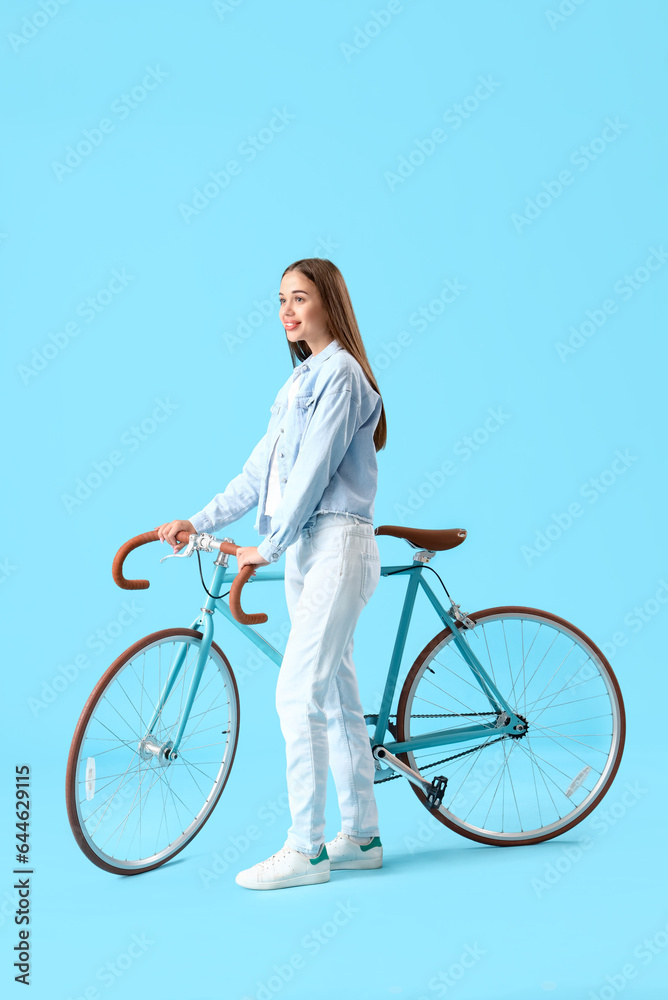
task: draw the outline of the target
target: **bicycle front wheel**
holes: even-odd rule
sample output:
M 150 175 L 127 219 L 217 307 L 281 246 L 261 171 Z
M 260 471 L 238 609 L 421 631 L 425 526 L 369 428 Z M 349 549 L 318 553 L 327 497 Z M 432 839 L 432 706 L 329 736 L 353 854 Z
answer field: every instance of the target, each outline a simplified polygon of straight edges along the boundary
M 230 664 L 218 646 L 212 642 L 176 759 L 169 762 L 159 750 L 168 746 L 178 730 L 201 644 L 202 633 L 191 629 L 168 629 L 148 635 L 128 648 L 107 670 L 90 695 L 76 727 L 67 765 L 66 792 L 68 817 L 74 836 L 86 856 L 101 869 L 118 874 L 137 874 L 158 867 L 178 854 L 194 837 L 212 813 L 226 784 L 236 751 L 239 723 L 239 702 L 237 686 Z M 180 672 L 150 735 L 147 730 L 174 662 L 185 645 L 185 655 Z
M 428 779 L 442 773 L 449 781 L 440 807 L 432 812 L 439 821 L 468 838 L 491 845 L 521 845 L 545 841 L 563 833 L 585 818 L 607 793 L 619 766 L 625 739 L 625 713 L 619 685 L 605 656 L 585 634 L 563 619 L 544 611 L 519 606 L 487 609 L 470 616 L 476 624 L 473 630 L 456 623 L 460 634 L 514 712 L 526 722 L 526 731 L 518 736 L 505 735 L 463 740 L 398 755 Z M 476 723 L 494 724 L 498 718 L 456 645 L 449 627 L 433 638 L 413 664 L 402 689 L 397 712 L 397 737 L 399 741 Z M 429 805 L 425 796 L 416 786 L 411 786 L 425 806 Z

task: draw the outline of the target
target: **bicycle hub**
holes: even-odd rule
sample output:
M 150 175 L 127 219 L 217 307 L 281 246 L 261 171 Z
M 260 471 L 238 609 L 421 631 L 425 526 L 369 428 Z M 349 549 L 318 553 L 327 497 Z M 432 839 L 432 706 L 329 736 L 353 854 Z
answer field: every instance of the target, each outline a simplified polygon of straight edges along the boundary
M 149 759 L 154 756 L 160 765 L 165 766 L 170 763 L 173 758 L 171 755 L 171 750 L 173 746 L 173 741 L 159 742 L 153 734 L 149 734 L 140 741 L 138 747 L 139 755 L 144 759 Z

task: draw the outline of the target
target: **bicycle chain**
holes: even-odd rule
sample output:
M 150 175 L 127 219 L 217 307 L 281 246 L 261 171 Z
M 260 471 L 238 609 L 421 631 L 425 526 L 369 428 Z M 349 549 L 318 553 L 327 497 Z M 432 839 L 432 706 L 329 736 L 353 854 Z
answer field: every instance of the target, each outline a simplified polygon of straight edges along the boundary
M 491 710 L 486 712 L 453 713 L 422 714 L 412 714 L 409 718 L 430 718 L 453 717 L 475 716 L 488 715 L 495 715 L 499 714 Z M 396 715 L 391 715 L 390 718 L 396 718 Z
M 509 737 L 505 735 L 487 743 L 474 747 L 451 756 L 429 764 L 428 767 L 435 767 L 441 764 L 475 752 L 481 749 L 492 745 Z M 403 777 L 402 774 L 395 773 L 389 777 L 378 779 L 375 784 L 383 783 L 393 779 Z
M 504 740 L 508 737 L 505 735 L 486 743 L 466 750 L 428 765 L 430 768 L 478 751 L 484 747 L 490 746 L 497 742 Z M 449 713 L 427 714 L 417 714 L 411 715 L 411 718 L 434 718 L 445 717 L 476 716 L 492 714 L 497 714 L 493 712 L 471 712 L 467 713 Z M 388 777 L 379 779 L 373 783 L 380 784 L 404 776 L 398 773 L 394 773 Z M 391 715 L 390 718 L 396 718 L 396 715 Z

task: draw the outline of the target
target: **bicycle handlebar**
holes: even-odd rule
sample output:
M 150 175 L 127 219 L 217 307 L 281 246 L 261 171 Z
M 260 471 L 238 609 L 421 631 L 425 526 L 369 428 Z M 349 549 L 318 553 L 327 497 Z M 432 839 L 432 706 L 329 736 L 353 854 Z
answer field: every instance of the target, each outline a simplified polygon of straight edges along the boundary
M 112 568 L 112 575 L 115 583 L 122 589 L 130 590 L 147 589 L 150 585 L 148 580 L 144 579 L 129 580 L 124 577 L 123 572 L 124 561 L 130 552 L 139 547 L 150 542 L 159 540 L 157 531 L 149 531 L 133 537 L 121 546 L 114 557 Z M 254 565 L 246 564 L 236 576 L 232 584 L 229 595 L 229 604 L 233 617 L 241 623 L 249 625 L 260 624 L 266 621 L 268 616 L 264 613 L 247 613 L 242 610 L 240 600 L 241 590 L 256 569 Z M 222 552 L 232 555 L 236 555 L 239 546 L 231 542 L 219 541 L 219 547 Z M 177 541 L 187 543 L 190 536 L 187 531 L 180 531 L 177 535 Z

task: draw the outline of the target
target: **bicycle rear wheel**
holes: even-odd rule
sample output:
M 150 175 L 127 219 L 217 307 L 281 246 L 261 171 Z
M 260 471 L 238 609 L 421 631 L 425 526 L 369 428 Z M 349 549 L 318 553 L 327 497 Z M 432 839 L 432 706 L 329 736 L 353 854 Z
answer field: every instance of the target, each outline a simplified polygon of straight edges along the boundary
M 469 616 L 477 623 L 473 631 L 457 624 L 460 633 L 514 712 L 527 722 L 526 732 L 518 736 L 494 735 L 397 755 L 428 779 L 443 773 L 449 780 L 440 808 L 431 810 L 436 818 L 454 831 L 476 841 L 493 845 L 520 845 L 546 841 L 572 828 L 591 812 L 607 792 L 619 767 L 625 740 L 625 711 L 618 683 L 605 656 L 585 634 L 565 620 L 541 610 L 519 607 L 490 608 Z M 476 722 L 495 723 L 496 715 L 457 648 L 450 627 L 433 638 L 416 659 L 403 685 L 397 712 L 398 741 Z M 426 796 L 411 784 L 419 799 L 428 807 Z
M 171 667 L 184 644 L 187 650 L 181 671 L 154 727 L 150 744 L 155 748 L 167 745 L 177 732 L 201 643 L 202 633 L 191 629 L 168 629 L 148 635 L 128 648 L 106 671 L 89 697 L 75 730 L 67 765 L 66 792 L 68 819 L 77 842 L 90 861 L 106 871 L 127 875 L 148 871 L 169 861 L 190 842 L 210 816 L 225 786 L 236 752 L 239 723 L 239 700 L 236 682 L 227 658 L 215 643 L 211 645 L 176 760 L 168 761 L 161 752 L 151 752 L 144 739 Z

